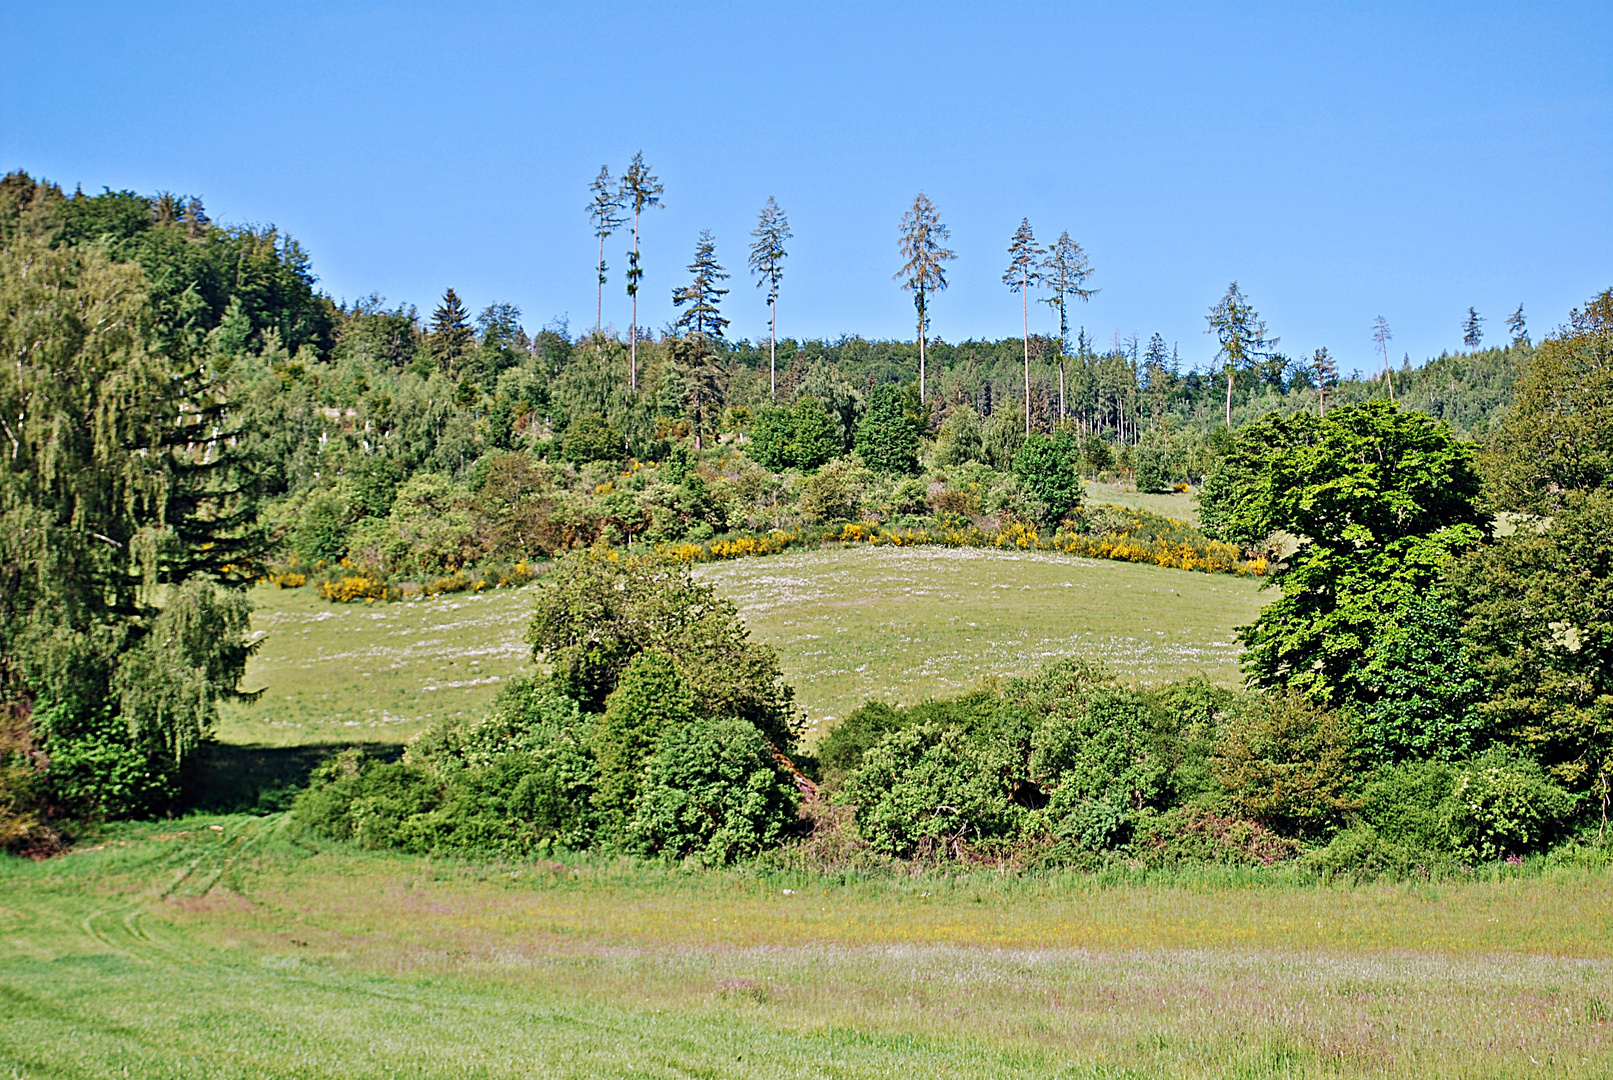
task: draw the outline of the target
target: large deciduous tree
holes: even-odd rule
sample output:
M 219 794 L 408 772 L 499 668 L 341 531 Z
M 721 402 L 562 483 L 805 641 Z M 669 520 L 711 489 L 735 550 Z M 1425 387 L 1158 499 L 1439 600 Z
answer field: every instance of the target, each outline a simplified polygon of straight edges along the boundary
M 757 228 L 752 232 L 753 242 L 749 255 L 749 267 L 758 278 L 757 287 L 766 286 L 770 316 L 769 369 L 770 399 L 776 399 L 776 308 L 786 252 L 784 244 L 793 237 L 785 213 L 770 195 L 760 213 Z
M 926 397 L 926 352 L 928 305 L 931 296 L 947 287 L 945 263 L 955 258 L 957 254 L 944 246 L 950 235 L 950 229 L 941 222 L 938 210 L 926 194 L 920 192 L 901 221 L 899 250 L 905 262 L 893 278 L 901 282 L 903 290 L 912 291 L 917 315 L 917 332 L 920 356 L 919 393 L 921 401 Z
M 1030 289 L 1041 284 L 1043 270 L 1041 261 L 1044 251 L 1036 242 L 1028 218 L 1023 218 L 1012 239 L 1008 250 L 1010 260 L 1002 279 L 1012 292 L 1020 293 L 1022 300 L 1025 434 L 1029 437 L 1031 430 L 1031 415 L 1029 357 L 1028 306 Z
M 644 209 L 662 206 L 660 197 L 665 189 L 659 179 L 651 174 L 641 151 L 635 155 L 621 180 L 620 196 L 621 204 L 633 208 L 633 246 L 629 254 L 629 268 L 627 272 L 627 291 L 632 301 L 629 361 L 630 359 L 629 388 L 636 391 L 638 330 L 636 319 L 637 296 L 643 272 L 640 262 L 640 218 Z
M 1419 651 L 1455 650 L 1456 642 L 1408 643 L 1404 638 L 1422 626 L 1441 627 L 1416 615 L 1456 556 L 1480 541 L 1485 530 L 1478 508 L 1479 478 L 1473 467 L 1474 449 L 1432 418 L 1380 400 L 1335 409 L 1322 419 L 1310 413 L 1274 414 L 1239 430 L 1220 470 L 1204 485 L 1201 520 L 1207 532 L 1234 543 L 1259 545 L 1280 529 L 1299 539 L 1297 551 L 1279 564 L 1269 580 L 1282 591 L 1240 635 L 1246 648 L 1245 671 L 1258 686 L 1294 688 L 1324 705 L 1354 708 L 1404 728 L 1404 700 L 1385 702 L 1386 695 L 1423 699 L 1425 686 L 1388 687 L 1384 678 L 1393 658 Z M 1423 727 L 1461 727 L 1461 715 L 1428 717 Z M 1420 673 L 1424 681 L 1444 679 L 1444 666 Z M 1386 754 L 1395 755 L 1394 739 L 1385 735 Z M 1465 702 L 1440 702 L 1462 712 Z
M 1266 325 L 1233 281 L 1224 296 L 1207 317 L 1208 330 L 1218 341 L 1217 359 L 1224 361 L 1226 380 L 1226 426 L 1230 429 L 1233 386 L 1237 371 L 1252 366 L 1255 362 L 1268 356 L 1279 340 L 1275 338 L 1268 339 Z

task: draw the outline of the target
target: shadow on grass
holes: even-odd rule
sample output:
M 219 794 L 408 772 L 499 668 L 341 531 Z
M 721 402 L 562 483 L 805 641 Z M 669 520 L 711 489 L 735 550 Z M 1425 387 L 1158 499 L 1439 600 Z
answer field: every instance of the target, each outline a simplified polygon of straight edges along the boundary
M 310 775 L 323 761 L 352 746 L 362 750 L 368 758 L 391 762 L 401 757 L 404 746 L 394 743 L 347 743 L 292 747 L 271 747 L 256 745 L 215 744 L 203 747 L 191 760 L 185 771 L 182 804 L 184 810 L 224 813 L 243 812 L 272 812 L 287 809 L 296 793 L 306 786 Z

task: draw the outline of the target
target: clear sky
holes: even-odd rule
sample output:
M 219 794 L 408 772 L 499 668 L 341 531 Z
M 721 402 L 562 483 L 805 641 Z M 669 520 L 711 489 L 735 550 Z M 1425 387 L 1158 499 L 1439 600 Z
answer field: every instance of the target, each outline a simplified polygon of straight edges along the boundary
M 574 333 L 593 324 L 595 246 L 584 211 L 588 184 L 604 163 L 617 175 L 639 149 L 666 186 L 665 206 L 645 219 L 642 325 L 665 327 L 700 228 L 710 228 L 733 278 L 725 306 L 735 336 L 765 336 L 765 304 L 745 271 L 745 247 L 764 198 L 776 195 L 795 231 L 780 303 L 780 335 L 912 337 L 913 305 L 893 281 L 898 220 L 921 188 L 938 204 L 959 256 L 933 311 L 933 330 L 947 340 L 1018 335 L 1020 303 L 1001 283 L 1010 235 L 1025 215 L 1045 242 L 1066 228 L 1090 253 L 1101 293 L 1072 316 L 1098 340 L 1160 331 L 1191 367 L 1214 353 L 1203 316 L 1235 278 L 1292 356 L 1326 344 L 1348 370 L 1372 367 L 1371 321 L 1381 313 L 1414 363 L 1457 346 L 1468 305 L 1487 317 L 1488 341 L 1504 336 L 1503 318 L 1522 302 L 1536 337 L 1613 280 L 1613 4 L 1152 5 L 874 4 L 26 4 L 5 2 L 0 163 L 73 186 L 198 194 L 221 221 L 275 223 L 305 243 L 323 288 L 341 301 L 373 293 L 429 309 L 449 285 L 475 310 L 495 300 L 519 304 L 531 330 L 565 314 Z M 605 321 L 626 329 L 625 234 L 609 240 Z

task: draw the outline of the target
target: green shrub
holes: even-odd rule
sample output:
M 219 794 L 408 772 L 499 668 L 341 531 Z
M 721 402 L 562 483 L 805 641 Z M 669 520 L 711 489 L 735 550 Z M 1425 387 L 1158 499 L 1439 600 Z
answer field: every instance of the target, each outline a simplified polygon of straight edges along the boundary
M 864 754 L 861 769 L 851 777 L 842 799 L 855 806 L 855 819 L 860 834 L 876 851 L 895 856 L 958 854 L 960 842 L 980 842 L 1011 836 L 1024 811 L 1009 800 L 1009 787 L 1004 778 L 1004 765 L 958 727 L 920 724 L 891 734 Z
M 1316 838 L 1335 827 L 1355 804 L 1349 795 L 1357 737 L 1351 724 L 1337 712 L 1320 708 L 1298 694 L 1256 697 L 1228 721 L 1212 761 L 1212 772 L 1225 789 L 1237 813 L 1286 835 Z
M 779 765 L 767 740 L 752 724 L 736 720 L 698 720 L 673 727 L 662 736 L 643 773 L 643 784 L 628 831 L 633 843 L 646 853 L 672 858 L 695 858 L 707 865 L 723 865 L 753 855 L 780 842 L 796 818 L 798 795 L 792 776 Z
M 824 784 L 833 787 L 840 786 L 861 767 L 864 756 L 869 749 L 907 724 L 904 713 L 883 702 L 869 701 L 849 714 L 830 731 L 819 746 L 818 758 Z
M 1013 458 L 1013 470 L 1027 491 L 1043 508 L 1043 525 L 1053 526 L 1082 504 L 1083 487 L 1079 472 L 1079 449 L 1075 437 L 1067 431 L 1061 431 L 1051 437 L 1034 432 L 1025 439 Z
M 1278 835 L 1259 822 L 1198 806 L 1177 807 L 1161 815 L 1142 815 L 1136 824 L 1131 847 L 1132 854 L 1146 865 L 1156 867 L 1208 862 L 1236 865 L 1271 865 L 1296 857 L 1302 848 L 1298 841 Z
M 812 523 L 827 524 L 858 519 L 861 512 L 868 487 L 873 478 L 867 469 L 861 467 L 853 460 L 842 459 L 828 463 L 805 482 L 799 504 L 803 515 Z
M 1157 493 L 1169 490 L 1174 477 L 1167 451 L 1162 447 L 1142 445 L 1132 448 L 1134 483 L 1137 491 L 1145 493 Z
M 669 656 L 657 651 L 638 653 L 627 665 L 614 691 L 606 698 L 604 715 L 596 738 L 600 773 L 599 805 L 604 811 L 618 815 L 624 820 L 631 815 L 639 792 L 644 767 L 665 732 L 696 719 L 695 704 L 688 687 Z
M 620 432 L 601 415 L 591 414 L 575 418 L 566 427 L 560 438 L 560 458 L 577 466 L 596 461 L 619 462 L 626 456 L 625 442 Z
M 1438 761 L 1413 761 L 1378 768 L 1368 776 L 1362 788 L 1359 813 L 1363 823 L 1386 843 L 1422 855 L 1450 854 L 1449 823 L 1449 800 L 1456 775 L 1455 767 Z
M 955 466 L 984 461 L 986 456 L 982 427 L 975 411 L 965 404 L 952 409 L 938 431 L 933 459 L 935 465 L 942 467 Z
M 1498 746 L 1457 771 L 1445 806 L 1451 847 L 1458 856 L 1469 861 L 1492 860 L 1507 856 L 1521 856 L 1545 848 L 1560 832 L 1575 810 L 1575 797 L 1548 779 L 1539 763 Z
M 1156 804 L 1163 786 L 1163 762 L 1152 746 L 1152 717 L 1145 698 L 1131 690 L 1103 689 L 1092 694 L 1077 710 L 1053 713 L 1040 724 L 1031 740 L 1030 776 L 1052 795 L 1041 815 L 1052 835 L 1086 850 L 1103 850 L 1123 845 L 1139 812 Z

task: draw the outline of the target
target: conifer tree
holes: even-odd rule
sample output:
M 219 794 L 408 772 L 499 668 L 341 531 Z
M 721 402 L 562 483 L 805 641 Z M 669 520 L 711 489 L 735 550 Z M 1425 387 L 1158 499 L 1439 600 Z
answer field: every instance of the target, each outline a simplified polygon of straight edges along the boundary
M 776 400 L 776 305 L 786 252 L 783 244 L 792 237 L 786 215 L 770 195 L 761 211 L 757 228 L 752 234 L 754 242 L 750 250 L 749 264 L 752 272 L 758 276 L 757 287 L 767 286 L 767 300 L 770 310 L 770 396 Z
M 640 263 L 640 216 L 644 209 L 661 206 L 660 196 L 664 189 L 657 177 L 651 175 L 640 150 L 634 157 L 622 179 L 619 196 L 622 205 L 633 207 L 633 247 L 629 255 L 629 268 L 627 274 L 627 291 L 632 300 L 632 311 L 630 333 L 630 389 L 636 390 L 636 348 L 638 339 L 636 317 L 636 304 L 639 285 L 643 275 Z
M 1327 390 L 1336 387 L 1338 380 L 1338 369 L 1336 361 L 1330 355 L 1326 346 L 1315 350 L 1311 364 L 1312 372 L 1317 384 L 1319 397 L 1319 416 L 1325 416 L 1325 397 Z
M 622 204 L 622 192 L 613 185 L 608 165 L 602 165 L 600 173 L 590 185 L 592 197 L 587 209 L 599 242 L 596 297 L 596 335 L 602 332 L 602 300 L 603 286 L 607 280 L 607 267 L 604 250 L 605 240 L 625 222 L 620 215 Z
M 1380 315 L 1374 320 L 1373 339 L 1383 357 L 1384 373 L 1391 401 L 1395 400 L 1391 367 L 1387 351 L 1387 344 L 1392 338 L 1392 332 L 1389 325 L 1384 317 Z
M 1013 237 L 1009 248 L 1010 262 L 1001 280 L 1013 291 L 1022 295 L 1025 434 L 1029 436 L 1031 429 L 1030 378 L 1029 366 L 1028 301 L 1031 288 L 1041 284 L 1042 265 L 1041 258 L 1045 251 L 1035 242 L 1034 233 L 1026 217 L 1022 221 Z
M 1471 350 L 1477 349 L 1482 341 L 1482 324 L 1484 320 L 1471 305 L 1463 322 L 1464 344 Z
M 1251 365 L 1254 361 L 1266 357 L 1279 341 L 1275 338 L 1266 339 L 1267 327 L 1233 281 L 1221 302 L 1207 316 L 1209 332 L 1217 338 L 1220 346 L 1216 358 L 1225 360 L 1226 387 L 1226 426 L 1230 429 L 1233 384 L 1237 370 Z
M 1069 299 L 1073 297 L 1088 301 L 1098 290 L 1085 288 L 1084 283 L 1093 272 L 1086 254 L 1079 243 L 1071 238 L 1068 231 L 1064 231 L 1048 251 L 1042 267 L 1042 279 L 1052 295 L 1040 299 L 1058 311 L 1060 329 L 1059 344 L 1060 419 L 1065 415 L 1065 358 L 1068 352 L 1069 340 L 1067 315 Z
M 1512 336 L 1511 341 L 1512 346 L 1527 346 L 1531 344 L 1530 338 L 1528 333 L 1522 303 L 1507 320 L 1508 329 Z
M 924 193 L 920 192 L 902 219 L 900 230 L 900 252 L 906 261 L 893 278 L 901 282 L 903 289 L 913 293 L 917 317 L 917 330 L 920 355 L 919 395 L 922 403 L 926 394 L 926 350 L 928 303 L 933 294 L 946 289 L 945 262 L 955 258 L 957 254 L 943 246 L 950 234 L 949 228 L 940 221 L 938 209 Z
M 721 342 L 729 322 L 720 314 L 720 300 L 729 291 L 718 283 L 730 276 L 716 260 L 712 233 L 707 228 L 699 234 L 694 259 L 688 267 L 693 277 L 689 286 L 672 291 L 674 307 L 686 307 L 675 323 L 676 328 L 683 331 L 691 347 L 682 365 L 695 410 L 695 437 L 697 450 L 702 447 L 706 397 L 715 395 L 716 372 L 712 346 Z
M 433 315 L 429 346 L 430 355 L 439 368 L 450 375 L 455 374 L 474 343 L 475 335 L 469 324 L 468 313 L 454 289 L 448 288 Z

